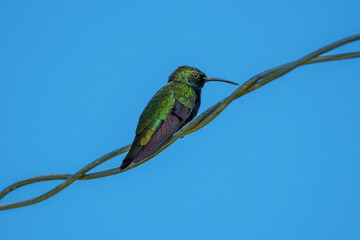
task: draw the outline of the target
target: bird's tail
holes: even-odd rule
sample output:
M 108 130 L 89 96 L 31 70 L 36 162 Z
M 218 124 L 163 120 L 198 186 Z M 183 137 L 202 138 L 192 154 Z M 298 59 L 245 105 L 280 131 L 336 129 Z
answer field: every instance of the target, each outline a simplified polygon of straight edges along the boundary
M 133 160 L 133 157 L 128 154 L 124 159 L 120 167 L 119 168 L 121 171 L 130 165 Z

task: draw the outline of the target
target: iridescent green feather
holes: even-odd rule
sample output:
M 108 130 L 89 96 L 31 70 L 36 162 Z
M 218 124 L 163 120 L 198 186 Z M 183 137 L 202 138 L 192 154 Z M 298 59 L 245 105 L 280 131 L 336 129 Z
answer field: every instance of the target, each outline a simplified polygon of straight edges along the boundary
M 164 122 L 171 112 L 176 100 L 177 100 L 182 104 L 190 109 L 194 107 L 195 102 L 196 94 L 193 88 L 185 84 L 177 82 L 170 82 L 159 90 L 151 100 L 146 107 L 140 117 L 136 132 L 137 135 L 147 135 L 146 138 L 151 138 L 151 137 L 159 127 L 163 120 Z M 146 134 L 148 133 L 143 131 L 147 129 L 152 131 L 152 134 Z

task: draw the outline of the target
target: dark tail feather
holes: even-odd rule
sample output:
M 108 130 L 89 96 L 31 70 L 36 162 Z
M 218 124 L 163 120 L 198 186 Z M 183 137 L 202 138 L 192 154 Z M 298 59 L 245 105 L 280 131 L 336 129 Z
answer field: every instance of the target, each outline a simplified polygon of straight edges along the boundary
M 118 168 L 121 170 L 122 170 L 129 166 L 133 159 L 133 157 L 130 157 L 126 156 L 123 161 L 120 167 Z
M 138 136 L 136 136 L 131 146 L 129 151 L 123 160 L 123 161 L 120 167 L 119 166 L 120 170 L 122 170 L 126 168 L 131 164 L 138 154 L 143 148 L 143 146 L 140 146 L 136 144 L 138 141 Z

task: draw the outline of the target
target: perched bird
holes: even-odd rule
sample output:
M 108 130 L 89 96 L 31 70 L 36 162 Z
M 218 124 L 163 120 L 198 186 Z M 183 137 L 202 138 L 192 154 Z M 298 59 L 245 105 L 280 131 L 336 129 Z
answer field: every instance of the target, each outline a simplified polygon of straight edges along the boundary
M 202 72 L 195 68 L 187 66 L 180 66 L 171 74 L 167 84 L 157 92 L 147 105 L 140 116 L 136 131 L 136 135 L 128 153 L 121 164 L 120 169 L 122 170 L 140 162 L 154 153 L 158 150 L 182 127 L 196 116 L 200 107 L 201 97 L 201 91 L 205 83 L 211 81 L 218 81 L 238 85 L 237 83 L 221 79 L 208 77 Z

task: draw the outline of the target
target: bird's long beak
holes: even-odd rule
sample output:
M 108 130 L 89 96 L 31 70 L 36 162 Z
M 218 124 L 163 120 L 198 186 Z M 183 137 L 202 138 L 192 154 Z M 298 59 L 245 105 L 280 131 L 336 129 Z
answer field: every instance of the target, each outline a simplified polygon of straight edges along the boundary
M 230 84 L 239 85 L 239 84 L 234 82 L 218 78 L 206 77 L 202 78 L 206 81 L 205 82 L 215 81 L 228 83 Z

